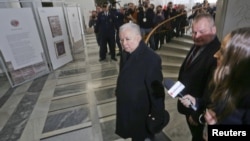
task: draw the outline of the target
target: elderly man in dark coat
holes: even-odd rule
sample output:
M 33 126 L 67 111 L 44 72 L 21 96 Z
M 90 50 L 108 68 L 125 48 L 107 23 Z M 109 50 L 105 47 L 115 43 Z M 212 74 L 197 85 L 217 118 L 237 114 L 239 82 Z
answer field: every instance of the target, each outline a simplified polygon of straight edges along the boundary
M 162 86 L 162 82 L 163 78 L 161 64 L 161 58 L 150 48 L 146 45 L 142 39 L 139 26 L 133 23 L 126 23 L 120 27 L 119 33 L 120 41 L 122 45 L 123 50 L 120 62 L 120 70 L 119 75 L 117 80 L 116 95 L 117 99 L 116 114 L 116 133 L 123 138 L 132 138 L 132 141 L 144 141 L 145 139 L 149 140 L 154 138 L 154 134 L 150 133 L 147 127 L 146 120 L 149 113 L 150 108 L 149 101 L 149 96 L 153 97 L 152 105 L 154 105 L 156 111 L 162 112 L 165 107 L 164 100 L 165 96 L 164 89 Z

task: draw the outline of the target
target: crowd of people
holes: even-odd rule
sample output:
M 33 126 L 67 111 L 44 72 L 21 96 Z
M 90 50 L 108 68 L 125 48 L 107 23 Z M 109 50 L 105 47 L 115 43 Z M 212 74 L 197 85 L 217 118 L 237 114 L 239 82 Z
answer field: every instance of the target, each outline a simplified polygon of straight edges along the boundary
M 185 5 L 181 4 L 173 4 L 173 2 L 169 1 L 166 7 L 163 7 L 161 4 L 156 6 L 148 0 L 144 0 L 139 5 L 135 5 L 133 2 L 123 5 L 125 6 L 116 7 L 117 3 L 111 4 L 105 3 L 101 6 L 97 6 L 95 10 L 92 11 L 89 22 L 89 27 L 94 29 L 96 36 L 97 42 L 100 47 L 100 61 L 106 60 L 106 56 L 102 55 L 106 52 L 108 46 L 110 50 L 111 58 L 116 61 L 116 59 L 113 54 L 113 48 L 117 47 L 119 52 L 115 55 L 120 55 L 122 49 L 120 43 L 119 36 L 119 27 L 125 23 L 132 22 L 139 25 L 143 40 L 145 39 L 149 32 L 156 26 L 163 21 L 178 15 L 179 14 L 184 14 L 166 24 L 160 28 L 150 37 L 149 42 L 149 47 L 155 50 L 160 49 L 164 43 L 164 41 L 169 42 L 174 37 L 184 36 L 185 31 L 185 27 L 188 23 L 187 18 L 187 12 L 185 9 Z M 111 36 L 115 36 L 115 41 L 107 38 Z M 108 13 L 108 18 L 106 18 L 106 10 Z M 101 35 L 106 34 L 105 38 Z
M 248 73 L 250 69 L 250 27 L 239 28 L 232 31 L 220 42 L 217 36 L 217 30 L 215 24 L 214 12 L 209 8 L 209 4 L 205 0 L 203 4 L 206 8 L 207 12 L 196 11 L 189 17 L 185 14 L 168 24 L 172 29 L 165 32 L 160 32 L 151 37 L 147 46 L 144 41 L 145 36 L 158 24 L 167 19 L 182 13 L 186 13 L 183 5 L 174 8 L 171 1 L 165 10 L 161 5 L 155 6 L 145 0 L 138 8 L 131 2 L 126 7 L 122 7 L 118 10 L 112 7 L 108 7 L 107 4 L 102 7 L 103 11 L 94 13 L 95 22 L 91 22 L 90 26 L 94 26 L 98 44 L 100 47 L 100 61 L 106 60 L 107 46 L 108 44 L 110 53 L 112 60 L 116 61 L 115 54 L 116 43 L 120 51 L 117 55 L 121 55 L 120 62 L 119 72 L 115 94 L 117 99 L 116 108 L 116 122 L 115 133 L 123 138 L 132 138 L 132 141 L 154 141 L 155 134 L 150 132 L 147 127 L 147 117 L 150 111 L 150 107 L 149 96 L 153 98 L 153 102 L 154 110 L 159 113 L 164 109 L 165 92 L 162 85 L 163 77 L 161 63 L 161 57 L 153 50 L 157 50 L 164 41 L 169 42 L 173 35 L 177 37 L 183 35 L 183 31 L 181 27 L 186 23 L 186 19 L 193 19 L 191 24 L 193 44 L 191 48 L 183 62 L 179 71 L 178 80 L 185 85 L 185 89 L 182 91 L 183 97 L 179 98 L 177 104 L 177 108 L 179 113 L 184 115 L 192 136 L 192 141 L 202 141 L 207 140 L 207 132 L 204 132 L 207 127 L 204 125 L 235 124 L 239 125 L 246 124 L 250 124 L 250 90 L 249 85 L 250 79 Z M 190 105 L 196 106 L 196 110 L 190 109 Z

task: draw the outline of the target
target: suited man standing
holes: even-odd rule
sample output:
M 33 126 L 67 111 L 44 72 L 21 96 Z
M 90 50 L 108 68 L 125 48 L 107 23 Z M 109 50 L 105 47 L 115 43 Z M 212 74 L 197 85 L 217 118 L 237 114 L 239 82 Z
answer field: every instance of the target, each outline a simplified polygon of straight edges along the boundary
M 108 44 L 110 53 L 112 61 L 117 61 L 117 59 L 115 57 L 115 43 L 116 45 L 115 38 L 115 24 L 116 20 L 115 16 L 112 11 L 111 13 L 109 10 L 108 4 L 106 3 L 104 4 L 103 5 L 103 11 L 98 14 L 98 16 L 96 26 L 97 27 L 95 32 L 99 32 L 99 33 L 101 37 L 101 41 L 99 54 L 100 58 L 99 61 L 103 61 L 106 60 L 107 46 Z
M 144 39 L 146 38 L 146 37 L 150 32 L 153 29 L 154 25 L 154 21 L 153 23 L 155 15 L 155 14 L 153 9 L 149 7 L 149 1 L 144 1 L 143 3 L 143 7 L 141 8 L 140 9 L 137 15 L 138 15 L 137 18 L 137 23 L 140 27 L 141 33 Z M 150 48 L 153 48 L 151 49 L 156 50 L 154 39 L 154 35 L 151 35 L 150 39 L 149 40 L 149 44 Z
M 164 101 L 165 97 L 165 93 L 162 84 L 163 77 L 162 73 L 161 60 L 160 56 L 147 46 L 142 39 L 140 28 L 137 24 L 133 23 L 125 23 L 120 27 L 119 32 L 120 39 L 122 46 L 123 50 L 120 61 L 120 69 L 117 81 L 116 91 L 115 92 L 117 101 L 116 102 L 116 128 L 115 133 L 123 138 L 132 138 L 132 141 L 136 141 L 153 140 L 154 134 L 149 132 L 146 124 L 146 120 L 150 111 L 149 96 L 152 97 L 151 104 L 155 111 L 162 115 L 165 107 Z
M 181 82 L 185 85 L 185 89 L 181 92 L 185 95 L 184 98 L 179 98 L 177 106 L 179 113 L 184 114 L 190 130 L 192 135 L 192 141 L 203 141 L 202 133 L 203 131 L 204 125 L 199 122 L 199 118 L 200 112 L 204 111 L 205 104 L 204 99 L 210 92 L 209 87 L 209 83 L 212 79 L 213 73 L 216 67 L 216 60 L 213 56 L 219 49 L 221 44 L 217 37 L 216 33 L 216 29 L 213 17 L 209 14 L 198 14 L 194 19 L 192 25 L 192 37 L 194 44 L 187 55 L 180 69 L 178 79 Z M 197 107 L 197 111 L 195 111 L 187 106 L 185 105 L 191 105 L 190 101 Z

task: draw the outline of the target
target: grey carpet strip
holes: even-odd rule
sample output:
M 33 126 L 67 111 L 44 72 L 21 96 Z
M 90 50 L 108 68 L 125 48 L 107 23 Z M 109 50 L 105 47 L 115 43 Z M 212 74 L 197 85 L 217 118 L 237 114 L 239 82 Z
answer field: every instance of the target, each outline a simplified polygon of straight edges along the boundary
M 0 98 L 0 108 L 2 108 L 2 107 L 5 103 L 10 97 L 13 93 L 16 88 L 9 88 L 7 92 Z
M 48 75 L 35 79 L 22 99 L 21 100 L 17 107 L 9 119 L 6 124 L 3 128 L 0 133 L 0 137 L 1 141 L 17 141 L 21 136 L 23 131 L 32 112 L 34 108 L 39 96 L 42 89 L 48 77 Z
M 34 80 L 33 81 L 33 82 L 30 87 L 29 86 L 28 92 L 41 92 L 42 89 L 48 77 L 48 75 L 48 74 L 41 77 L 37 78 Z

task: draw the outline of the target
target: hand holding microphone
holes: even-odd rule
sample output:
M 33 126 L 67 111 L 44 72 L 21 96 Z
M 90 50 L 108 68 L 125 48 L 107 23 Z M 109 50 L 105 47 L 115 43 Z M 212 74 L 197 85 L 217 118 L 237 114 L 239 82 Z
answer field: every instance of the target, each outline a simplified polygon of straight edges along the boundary
M 195 112 L 197 109 L 197 108 L 194 103 L 195 103 L 195 101 L 194 97 L 189 96 L 191 95 L 183 96 L 181 93 L 181 91 L 186 87 L 179 81 L 176 82 L 176 84 L 173 80 L 169 79 L 166 79 L 163 83 L 165 84 L 163 84 L 166 89 L 168 89 L 168 93 L 171 97 L 175 98 L 176 96 L 180 97 L 180 100 L 183 101 L 184 104 L 185 102 L 184 106 L 189 107 L 191 107 Z M 193 100 L 194 102 L 192 102 Z
M 191 104 L 192 105 L 193 104 L 194 106 L 196 102 L 194 97 L 188 94 L 186 95 L 182 96 L 184 97 L 179 98 L 180 102 L 186 107 L 189 108 Z

